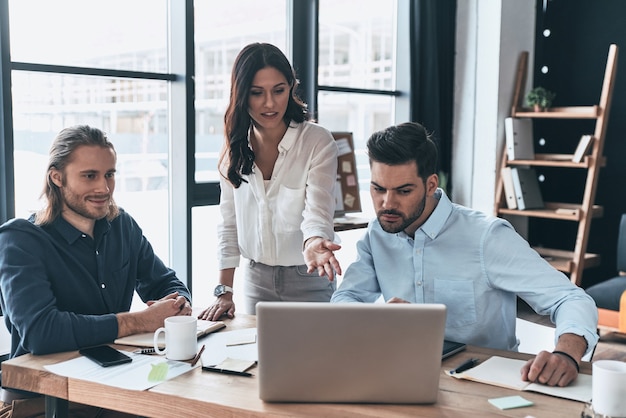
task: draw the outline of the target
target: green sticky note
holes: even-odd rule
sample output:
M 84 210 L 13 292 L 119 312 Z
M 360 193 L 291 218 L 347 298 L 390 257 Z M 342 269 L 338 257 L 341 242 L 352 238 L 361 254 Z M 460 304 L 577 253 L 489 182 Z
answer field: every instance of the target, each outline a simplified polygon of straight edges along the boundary
M 148 381 L 162 381 L 166 379 L 169 368 L 168 362 L 163 362 L 161 363 L 151 365 L 151 370 L 148 377 Z
M 505 397 L 490 399 L 488 400 L 491 404 L 502 410 L 509 409 L 531 406 L 533 405 L 533 402 L 526 399 L 520 396 L 509 396 Z

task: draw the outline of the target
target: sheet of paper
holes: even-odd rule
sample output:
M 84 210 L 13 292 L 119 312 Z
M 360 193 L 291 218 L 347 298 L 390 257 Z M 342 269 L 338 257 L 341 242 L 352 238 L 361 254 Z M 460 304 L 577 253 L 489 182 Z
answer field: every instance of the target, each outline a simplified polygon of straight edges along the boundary
M 241 335 L 237 335 L 233 336 L 226 341 L 226 346 L 234 346 L 239 345 L 252 344 L 256 343 L 256 334 L 245 334 Z
M 258 353 L 256 339 L 256 328 L 249 328 L 240 330 L 228 331 L 223 331 L 216 333 L 210 334 L 206 337 L 199 340 L 199 345 L 204 344 L 206 347 L 201 357 L 203 366 L 211 366 L 219 364 L 228 358 L 232 359 L 254 361 L 258 361 Z M 239 342 L 239 344 L 231 345 L 234 342 Z M 242 341 L 247 341 L 248 343 L 241 344 Z
M 134 361 L 122 365 L 109 367 L 102 367 L 83 356 L 60 363 L 44 366 L 48 370 L 59 375 L 103 384 L 120 388 L 132 390 L 146 390 L 162 382 L 173 378 L 187 372 L 200 365 L 191 367 L 189 363 L 177 361 L 168 360 L 163 356 L 145 355 L 126 352 Z
M 582 402 L 590 402 L 592 398 L 592 375 L 583 374 L 579 374 L 575 381 L 565 387 L 554 387 L 533 383 L 528 385 L 525 390 L 537 392 L 557 397 L 575 400 Z
M 341 139 L 336 140 L 336 142 L 338 149 L 338 156 L 342 156 L 348 154 L 352 152 L 352 149 L 348 140 L 348 139 L 343 138 Z

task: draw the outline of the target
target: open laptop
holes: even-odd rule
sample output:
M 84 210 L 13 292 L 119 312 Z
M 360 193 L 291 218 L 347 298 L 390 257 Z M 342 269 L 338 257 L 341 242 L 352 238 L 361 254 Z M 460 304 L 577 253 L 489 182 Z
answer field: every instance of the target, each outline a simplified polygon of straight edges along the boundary
M 292 302 L 259 302 L 257 306 L 257 319 L 259 396 L 262 400 L 272 402 L 347 402 L 370 403 L 434 403 L 437 398 L 445 327 L 446 309 L 444 304 L 383 304 Z

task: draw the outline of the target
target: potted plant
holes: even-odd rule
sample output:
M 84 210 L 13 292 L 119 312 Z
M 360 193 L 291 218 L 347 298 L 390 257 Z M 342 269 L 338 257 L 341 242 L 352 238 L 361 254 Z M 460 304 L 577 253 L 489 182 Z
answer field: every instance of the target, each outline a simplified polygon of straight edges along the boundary
M 552 102 L 556 95 L 555 93 L 548 90 L 543 87 L 538 86 L 532 89 L 528 92 L 525 98 L 526 104 L 528 106 L 533 107 L 535 111 L 543 111 L 551 106 Z

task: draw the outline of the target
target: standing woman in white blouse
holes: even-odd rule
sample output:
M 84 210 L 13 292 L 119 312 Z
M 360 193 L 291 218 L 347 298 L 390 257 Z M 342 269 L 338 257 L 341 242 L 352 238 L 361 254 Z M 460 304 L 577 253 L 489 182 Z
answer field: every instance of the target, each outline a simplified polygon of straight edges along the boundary
M 244 293 L 248 313 L 255 313 L 255 304 L 260 301 L 329 301 L 336 287 L 333 275 L 342 273 L 333 252 L 341 248 L 334 241 L 333 215 L 335 208 L 334 191 L 337 169 L 337 146 L 329 131 L 309 121 L 306 106 L 295 94 L 298 83 L 293 68 L 283 53 L 270 43 L 252 43 L 241 50 L 234 63 L 231 78 L 230 102 L 225 115 L 225 144 L 219 161 L 221 194 L 220 207 L 221 221 L 218 227 L 218 246 L 219 282 L 215 289 L 216 301 L 199 315 L 200 319 L 217 320 L 222 316 L 233 317 L 235 310 L 232 291 L 235 270 L 242 256 L 246 259 Z

